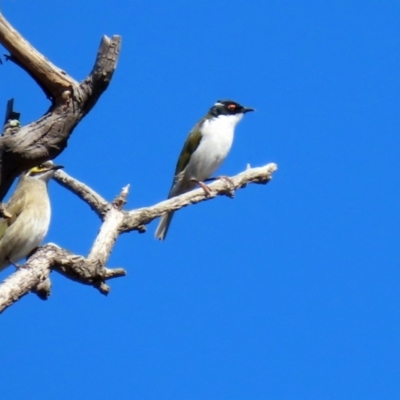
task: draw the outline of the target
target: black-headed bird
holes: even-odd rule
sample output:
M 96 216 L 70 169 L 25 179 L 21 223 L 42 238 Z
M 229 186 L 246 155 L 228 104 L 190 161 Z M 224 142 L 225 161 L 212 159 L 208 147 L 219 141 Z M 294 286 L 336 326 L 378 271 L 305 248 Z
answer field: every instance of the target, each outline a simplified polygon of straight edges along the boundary
M 229 152 L 233 142 L 235 127 L 242 118 L 244 114 L 254 110 L 253 108 L 245 107 L 231 100 L 222 100 L 216 102 L 210 109 L 206 115 L 198 122 L 190 132 L 188 136 L 178 159 L 172 186 L 169 193 L 168 198 L 174 197 L 189 191 L 199 185 L 207 192 L 209 189 L 204 183 L 220 166 L 226 158 Z M 169 212 L 162 216 L 154 236 L 160 240 L 164 240 L 171 222 L 174 212 Z

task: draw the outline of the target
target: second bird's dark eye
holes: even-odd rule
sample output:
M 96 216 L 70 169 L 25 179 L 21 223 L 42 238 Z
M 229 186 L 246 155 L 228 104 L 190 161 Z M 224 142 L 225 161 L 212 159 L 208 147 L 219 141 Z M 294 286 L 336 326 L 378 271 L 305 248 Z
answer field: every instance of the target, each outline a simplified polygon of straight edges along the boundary
M 227 106 L 228 110 L 233 110 L 237 107 L 233 104 L 230 104 Z

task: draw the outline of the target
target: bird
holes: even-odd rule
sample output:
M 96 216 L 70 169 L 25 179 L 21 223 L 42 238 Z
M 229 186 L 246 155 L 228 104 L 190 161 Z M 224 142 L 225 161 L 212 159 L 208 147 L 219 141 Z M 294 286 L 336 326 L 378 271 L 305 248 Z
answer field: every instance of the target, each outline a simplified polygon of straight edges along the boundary
M 51 217 L 51 207 L 48 192 L 48 183 L 58 169 L 63 168 L 63 166 L 53 164 L 50 160 L 23 172 L 20 177 L 15 190 L 8 202 L 3 206 L 2 217 L 0 220 L 0 271 L 11 265 L 18 267 L 17 261 L 30 255 L 32 251 L 40 245 L 48 230 Z
M 167 198 L 169 198 L 180 195 L 193 189 L 198 185 L 203 188 L 206 193 L 210 194 L 210 189 L 205 185 L 204 181 L 209 179 L 214 172 L 218 169 L 226 158 L 229 152 L 233 142 L 235 127 L 247 112 L 255 111 L 253 108 L 245 107 L 234 101 L 230 100 L 218 100 L 209 110 L 207 114 L 197 122 L 190 132 L 184 144 L 177 162 L 172 185 Z M 160 240 L 165 240 L 174 212 L 167 213 L 162 216 L 155 233 L 155 237 Z

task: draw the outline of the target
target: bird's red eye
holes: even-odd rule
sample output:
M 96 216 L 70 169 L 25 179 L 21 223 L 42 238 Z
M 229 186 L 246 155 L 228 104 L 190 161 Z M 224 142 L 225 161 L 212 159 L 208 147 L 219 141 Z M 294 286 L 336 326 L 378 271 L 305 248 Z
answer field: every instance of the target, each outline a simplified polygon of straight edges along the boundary
M 230 104 L 227 106 L 228 110 L 234 110 L 236 107 L 236 105 L 234 104 Z

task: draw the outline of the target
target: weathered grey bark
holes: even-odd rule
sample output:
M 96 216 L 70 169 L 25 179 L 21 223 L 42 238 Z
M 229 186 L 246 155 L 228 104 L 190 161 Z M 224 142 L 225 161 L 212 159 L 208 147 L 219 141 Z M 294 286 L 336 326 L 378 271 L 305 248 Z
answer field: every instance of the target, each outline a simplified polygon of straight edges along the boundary
M 58 183 L 75 194 L 89 205 L 102 221 L 100 230 L 87 257 L 76 255 L 53 244 L 48 244 L 40 248 L 29 258 L 25 264 L 0 284 L 0 313 L 27 294 L 33 292 L 43 299 L 47 299 L 51 289 L 50 272 L 54 270 L 77 282 L 95 287 L 103 294 L 108 294 L 109 288 L 105 281 L 127 274 L 123 268 L 107 269 L 106 265 L 114 245 L 120 234 L 132 231 L 145 232 L 145 225 L 167 212 L 172 211 L 222 195 L 233 197 L 234 191 L 251 183 L 266 184 L 272 179 L 272 175 L 277 169 L 277 165 L 272 163 L 263 167 L 247 169 L 231 179 L 231 183 L 224 180 L 218 180 L 209 185 L 211 192 L 207 195 L 203 189 L 195 190 L 148 207 L 127 211 L 123 210 L 128 194 L 129 186 L 125 187 L 113 201 L 109 202 L 85 184 L 76 180 L 63 171 L 57 171 L 55 179 Z M 21 128 L 18 121 L 19 114 L 14 112 L 11 100 L 7 106 L 5 126 L 0 141 L 0 202 L 17 175 L 23 171 L 46 160 L 54 158 L 63 151 L 74 128 L 85 115 L 89 112 L 108 85 L 116 67 L 121 41 L 120 36 L 115 36 L 111 39 L 103 37 L 93 70 L 83 82 L 79 83 L 49 61 L 20 36 L 0 14 L 0 42 L 10 53 L 9 59 L 21 67 L 37 82 L 51 102 L 49 111 L 38 120 Z M 8 217 L 7 212 L 0 204 L 0 217 Z
M 11 53 L 7 58 L 21 67 L 37 82 L 51 102 L 49 110 L 38 120 L 17 129 L 6 125 L 0 140 L 0 202 L 4 197 L 13 181 L 21 172 L 42 162 L 56 157 L 65 149 L 69 137 L 81 119 L 90 111 L 109 84 L 116 66 L 121 44 L 121 39 L 118 35 L 111 38 L 103 36 L 93 69 L 86 79 L 79 83 L 62 70 L 54 65 L 27 42 L 6 20 L 0 13 L 0 43 Z

